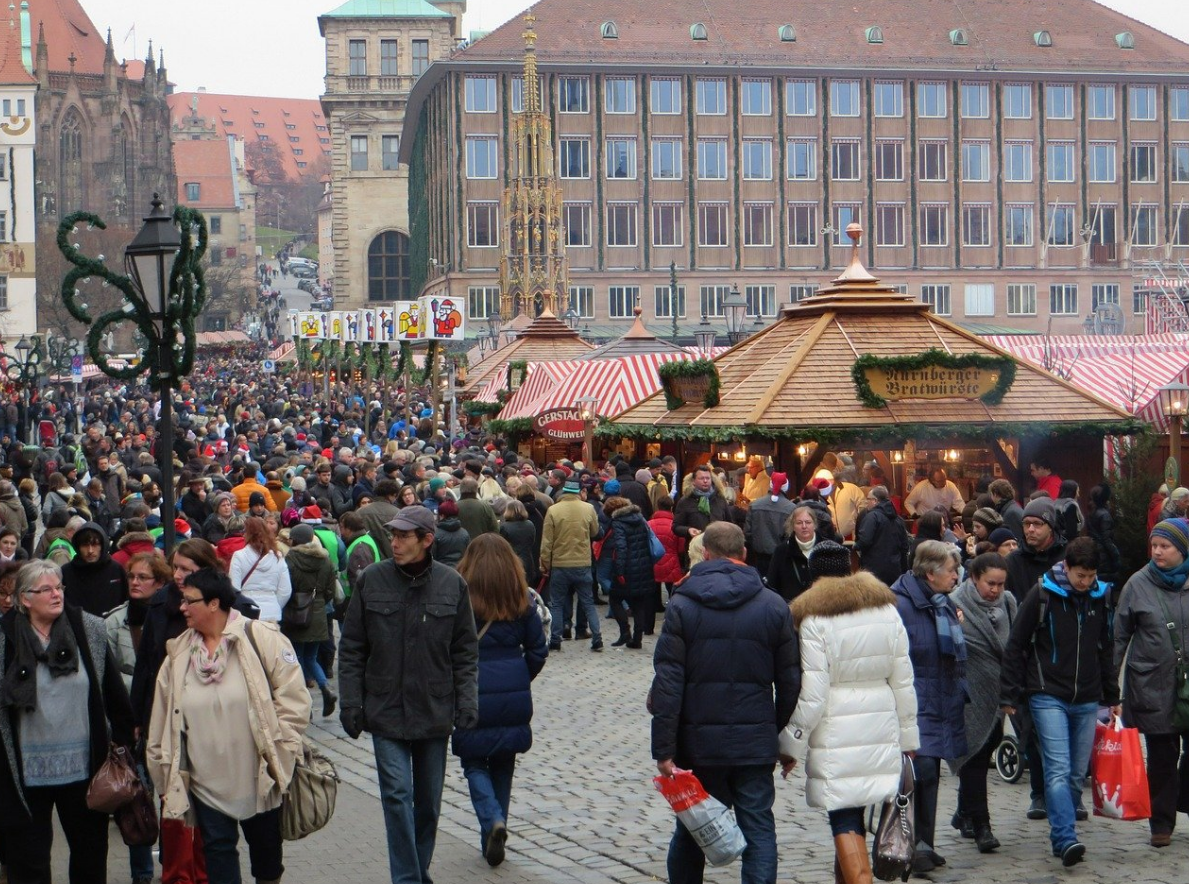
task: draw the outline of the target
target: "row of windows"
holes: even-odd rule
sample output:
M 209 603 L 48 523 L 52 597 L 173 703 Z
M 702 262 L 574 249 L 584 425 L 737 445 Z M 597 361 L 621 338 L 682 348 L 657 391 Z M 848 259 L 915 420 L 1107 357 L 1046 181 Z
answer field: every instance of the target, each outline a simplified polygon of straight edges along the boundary
M 742 78 L 739 82 L 739 112 L 745 116 L 772 116 L 778 84 L 770 78 Z M 584 76 L 558 76 L 557 81 L 558 111 L 567 114 L 588 114 L 591 108 L 591 80 Z M 684 113 L 681 78 L 649 78 L 649 113 L 660 115 L 675 115 Z M 603 109 L 606 114 L 635 114 L 637 110 L 637 80 L 629 77 L 608 77 L 603 84 Z M 992 90 L 989 82 L 961 82 L 958 87 L 958 113 L 961 118 L 986 119 L 992 115 Z M 829 114 L 834 117 L 858 117 L 862 108 L 860 80 L 836 79 L 828 81 Z M 788 116 L 816 116 L 819 84 L 814 80 L 788 80 L 784 82 L 784 110 Z M 952 84 L 945 82 L 916 83 L 916 113 L 921 118 L 947 118 Z M 877 117 L 899 118 L 905 115 L 905 81 L 876 81 L 872 88 L 872 113 Z M 728 110 L 726 78 L 699 78 L 695 80 L 695 110 L 698 115 L 725 115 Z M 465 80 L 465 109 L 472 113 L 496 113 L 496 76 L 468 76 Z M 1073 84 L 1043 84 L 1044 115 L 1051 120 L 1073 120 L 1075 111 L 1075 88 Z M 1002 113 L 1006 119 L 1032 119 L 1034 84 L 1010 83 L 1002 87 Z M 1158 118 L 1159 92 L 1155 85 L 1130 85 L 1128 89 L 1128 117 L 1133 121 L 1153 121 Z M 1091 120 L 1116 120 L 1116 85 L 1092 84 L 1086 87 L 1086 115 Z M 1169 115 L 1173 121 L 1189 121 L 1189 87 L 1170 88 Z M 513 80 L 512 112 L 523 112 L 523 80 Z
M 368 42 L 363 39 L 350 39 L 348 43 L 348 76 L 368 76 Z M 398 69 L 398 41 L 394 39 L 379 39 L 379 76 L 396 76 L 400 73 Z M 411 71 L 413 76 L 421 76 L 429 66 L 429 40 L 415 39 L 411 41 Z
M 999 312 L 993 283 L 964 284 L 962 310 L 965 317 L 990 317 Z M 686 287 L 680 284 L 675 291 L 668 285 L 655 285 L 653 289 L 653 316 L 658 319 L 687 318 L 688 310 Z M 1032 316 L 1038 313 L 1038 286 L 1029 282 L 1005 285 L 1005 313 L 1010 316 Z M 769 284 L 745 285 L 743 292 L 747 302 L 747 315 L 752 318 L 775 317 L 778 308 L 777 287 Z M 607 315 L 614 319 L 631 319 L 641 296 L 640 285 L 609 286 L 606 293 Z M 1058 316 L 1079 315 L 1079 285 L 1074 283 L 1056 283 L 1049 286 L 1049 313 Z M 498 311 L 500 304 L 499 286 L 471 286 L 468 291 L 469 316 L 481 320 Z M 697 316 L 720 317 L 725 315 L 724 303 L 731 290 L 730 285 L 713 284 L 698 286 Z M 941 316 L 953 316 L 953 287 L 949 284 L 925 284 L 920 287 L 920 299 Z M 576 285 L 569 288 L 569 304 L 582 319 L 595 319 L 595 287 Z M 1120 304 L 1121 285 L 1117 283 L 1091 284 L 1091 312 L 1103 304 Z M 815 294 L 817 286 L 793 284 L 789 286 L 788 303 L 795 303 Z M 1146 311 L 1147 291 L 1135 286 L 1133 290 L 1133 312 L 1140 315 Z M 906 294 L 907 285 L 895 287 Z
M 637 138 L 628 136 L 609 136 L 604 141 L 605 178 L 635 180 L 639 173 Z M 653 180 L 683 179 L 683 139 L 658 136 L 650 141 L 650 173 Z M 566 180 L 591 178 L 591 138 L 565 136 L 558 141 L 558 176 Z M 743 180 L 772 180 L 774 144 L 770 138 L 742 138 L 740 148 L 740 173 Z M 830 141 L 829 176 L 834 181 L 859 181 L 864 176 L 860 139 L 837 138 Z M 466 175 L 472 179 L 497 179 L 499 144 L 496 137 L 482 136 L 466 138 Z M 784 176 L 789 180 L 811 181 L 818 179 L 817 139 L 790 138 L 787 142 Z M 945 182 L 949 175 L 949 142 L 942 139 L 921 139 L 917 145 L 917 179 L 922 181 Z M 1008 141 L 1002 146 L 1000 176 L 1006 182 L 1031 182 L 1035 178 L 1033 141 Z M 697 139 L 696 176 L 697 180 L 727 180 L 729 173 L 727 138 Z M 1075 182 L 1079 163 L 1074 141 L 1050 141 L 1045 144 L 1045 179 L 1050 183 Z M 964 182 L 990 182 L 992 174 L 992 146 L 989 140 L 962 140 L 960 176 Z M 875 181 L 901 181 L 905 179 L 904 139 L 876 139 L 873 148 Z M 1085 158 L 1087 180 L 1093 183 L 1115 183 L 1118 177 L 1118 151 L 1116 142 L 1090 142 Z M 1158 145 L 1154 142 L 1132 142 L 1129 153 L 1129 176 L 1132 183 L 1158 183 L 1159 168 Z M 1170 144 L 1171 181 L 1189 184 L 1189 142 Z
M 349 137 L 350 159 L 350 171 L 369 171 L 369 138 L 365 135 L 353 135 Z M 396 171 L 399 166 L 399 155 L 400 139 L 398 135 L 381 135 L 381 169 L 385 171 Z
M 994 284 L 986 283 L 964 285 L 963 314 L 968 317 L 986 317 L 996 315 L 997 309 Z M 1006 312 L 1008 316 L 1031 316 L 1037 314 L 1038 290 L 1035 284 L 1007 284 L 1005 288 Z M 1075 316 L 1079 314 L 1079 286 L 1075 283 L 1056 283 L 1049 285 L 1048 313 L 1057 316 Z M 943 316 L 953 315 L 952 290 L 951 284 L 926 284 L 921 286 L 921 300 L 930 305 L 934 313 Z M 1090 312 L 1104 304 L 1120 305 L 1121 286 L 1117 283 L 1099 283 L 1091 285 Z M 1133 314 L 1143 314 L 1146 310 L 1147 292 L 1139 287 L 1133 287 L 1132 300 Z
M 991 247 L 995 223 L 991 204 L 963 203 L 956 212 L 946 203 L 923 203 L 918 210 L 918 244 L 923 247 L 945 247 L 951 245 L 953 219 L 958 223 L 957 235 L 963 247 Z M 1078 224 L 1076 206 L 1069 204 L 1050 204 L 1043 208 L 1040 241 L 1054 247 L 1074 247 L 1083 234 L 1090 243 L 1115 245 L 1117 236 L 1116 207 L 1096 205 L 1084 231 Z M 841 234 L 850 223 L 862 223 L 862 203 L 832 203 L 828 227 L 819 227 L 819 206 L 815 203 L 790 202 L 787 206 L 787 246 L 792 247 L 817 247 L 820 235 L 832 235 L 834 247 L 849 246 Z M 729 247 L 732 226 L 728 202 L 698 202 L 695 231 L 699 247 Z M 680 202 L 652 202 L 651 207 L 651 244 L 655 247 L 680 247 L 684 245 L 686 206 Z M 639 202 L 609 202 L 605 208 L 606 245 L 610 247 L 638 247 Z M 774 204 L 770 202 L 744 202 L 742 209 L 742 245 L 768 248 L 775 245 Z M 467 207 L 468 246 L 479 248 L 499 247 L 498 202 L 468 202 Z M 1009 247 L 1033 247 L 1037 241 L 1035 204 L 1006 204 L 1003 213 L 1002 243 Z M 879 247 L 908 246 L 905 203 L 875 203 L 874 242 Z M 566 245 L 573 248 L 593 246 L 592 203 L 563 203 L 563 221 Z M 1132 205 L 1129 239 L 1135 248 L 1160 246 L 1161 227 L 1157 205 Z M 1172 246 L 1189 246 L 1189 208 L 1179 208 L 1173 217 Z
M 654 318 L 685 318 L 687 314 L 686 286 L 679 285 L 675 293 L 670 286 L 656 285 L 653 291 Z M 775 317 L 777 310 L 777 289 L 775 285 L 745 285 L 743 292 L 747 302 L 747 316 L 754 318 Z M 632 318 L 641 294 L 641 286 L 622 285 L 609 287 L 607 291 L 607 316 L 616 319 Z M 496 286 L 473 286 L 468 289 L 469 316 L 474 319 L 482 319 L 498 311 L 500 303 L 500 289 Z M 721 317 L 726 316 L 725 301 L 731 290 L 731 285 L 704 285 L 699 288 L 698 316 Z M 580 319 L 595 319 L 595 289 L 590 286 L 570 286 L 569 291 L 569 304 L 578 314 Z M 795 300 L 808 296 L 816 290 L 816 286 L 794 286 L 790 296 Z

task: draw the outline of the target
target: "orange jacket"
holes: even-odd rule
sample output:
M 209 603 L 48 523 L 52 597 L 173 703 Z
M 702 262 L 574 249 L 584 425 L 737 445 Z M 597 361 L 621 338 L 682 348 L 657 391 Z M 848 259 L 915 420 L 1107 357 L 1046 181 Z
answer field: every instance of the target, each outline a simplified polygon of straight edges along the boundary
M 249 508 L 249 498 L 254 491 L 263 494 L 267 510 L 275 512 L 279 511 L 271 493 L 267 487 L 261 484 L 254 478 L 248 478 L 240 484 L 232 488 L 231 492 L 235 499 L 238 510 L 242 513 L 246 513 Z

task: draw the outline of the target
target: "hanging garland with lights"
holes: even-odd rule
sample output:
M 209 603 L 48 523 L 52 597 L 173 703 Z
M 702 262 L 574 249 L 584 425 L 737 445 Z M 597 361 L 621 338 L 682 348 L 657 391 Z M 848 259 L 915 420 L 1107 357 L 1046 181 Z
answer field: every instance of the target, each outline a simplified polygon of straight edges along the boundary
M 429 383 L 436 359 L 441 349 L 441 344 L 437 341 L 431 341 L 427 348 L 424 366 L 421 375 L 421 385 Z
M 313 370 L 315 363 L 313 351 L 309 340 L 305 339 L 298 339 L 296 343 L 295 350 L 297 363 L 300 370 L 307 371 Z
M 132 380 L 147 371 L 150 387 L 160 390 L 163 380 L 159 370 L 161 345 L 147 299 L 156 293 L 140 293 L 131 277 L 113 272 L 106 264 L 106 256 L 91 257 L 82 253 L 80 243 L 70 241 L 80 224 L 86 223 L 89 229 L 107 229 L 103 220 L 93 213 L 82 211 L 70 214 L 59 223 L 56 239 L 57 247 L 73 267 L 62 280 L 61 293 L 64 304 L 73 318 L 89 328 L 86 345 L 89 356 L 105 375 L 120 380 Z M 165 320 L 179 333 L 180 345 L 170 346 L 167 371 L 174 378 L 181 378 L 192 373 L 196 351 L 195 320 L 205 306 L 207 291 L 201 260 L 207 250 L 208 232 L 204 216 L 197 210 L 176 206 L 171 221 L 180 228 L 180 248 L 173 261 L 168 283 Z M 145 342 L 144 353 L 139 363 L 119 368 L 111 365 L 101 345 L 108 331 L 126 322 L 132 322 Z M 124 297 L 124 303 L 96 318 L 92 317 L 77 285 L 94 277 L 119 290 Z M 160 201 L 155 200 L 154 211 L 161 209 Z

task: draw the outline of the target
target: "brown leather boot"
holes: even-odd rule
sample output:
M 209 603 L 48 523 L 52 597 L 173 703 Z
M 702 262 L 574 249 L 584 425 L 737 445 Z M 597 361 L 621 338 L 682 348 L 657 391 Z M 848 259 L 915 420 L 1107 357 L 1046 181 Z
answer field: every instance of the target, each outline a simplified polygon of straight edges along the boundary
M 842 873 L 842 881 L 846 884 L 873 884 L 873 878 L 865 835 L 854 833 L 845 833 L 834 838 L 837 861 Z
M 836 854 L 834 865 L 834 878 L 835 884 L 846 884 L 845 878 L 844 878 L 837 853 Z

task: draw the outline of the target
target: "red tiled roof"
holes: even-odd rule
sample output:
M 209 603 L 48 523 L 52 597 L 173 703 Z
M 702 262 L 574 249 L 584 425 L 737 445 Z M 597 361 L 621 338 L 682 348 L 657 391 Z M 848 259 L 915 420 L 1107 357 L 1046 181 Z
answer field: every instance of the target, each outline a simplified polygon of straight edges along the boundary
M 226 209 L 234 207 L 235 203 L 230 147 L 224 139 L 206 140 L 180 140 L 173 144 L 173 157 L 178 190 L 177 200 L 179 204 L 201 209 Z M 200 198 L 197 202 L 186 200 L 186 187 L 188 183 L 200 183 Z
M 212 94 L 203 92 L 173 93 L 168 97 L 173 123 L 178 124 L 191 113 L 191 102 L 195 96 L 198 100 L 198 115 L 213 123 L 220 135 L 236 135 L 250 145 L 264 136 L 278 147 L 287 174 L 294 179 L 305 173 L 330 149 L 330 134 L 319 100 Z M 304 168 L 297 166 L 300 161 L 308 165 Z
M 682 65 L 696 71 L 698 65 L 809 67 L 832 69 L 848 67 L 900 67 L 1059 70 L 1089 67 L 1098 70 L 1183 72 L 1189 59 L 1189 46 L 1154 28 L 1090 0 L 989 0 L 965 4 L 954 0 L 873 0 L 860 4 L 806 0 L 704 0 L 693 5 L 685 0 L 659 0 L 629 4 L 612 0 L 542 0 L 530 9 L 536 17 L 537 56 L 545 64 L 622 64 L 625 57 L 656 65 Z M 515 61 L 523 57 L 523 16 L 518 16 L 454 56 L 455 61 Z M 1135 49 L 1123 50 L 1116 45 L 1116 35 L 1126 31 L 1134 35 Z M 615 21 L 618 39 L 604 39 L 599 29 L 604 21 Z M 778 29 L 787 23 L 795 27 L 796 42 L 781 42 Z M 866 31 L 873 25 L 883 29 L 883 44 L 869 44 Z M 699 21 L 707 28 L 707 40 L 691 40 L 690 27 Z M 968 46 L 953 46 L 949 33 L 957 28 L 966 31 Z M 1049 31 L 1052 47 L 1037 47 L 1034 33 Z
M 124 61 L 126 68 L 126 75 L 129 80 L 139 81 L 144 79 L 145 69 L 146 66 L 144 60 L 134 59 Z
M 67 72 L 72 69 L 68 58 L 73 54 L 76 58 L 74 70 L 79 73 L 101 74 L 106 50 L 105 35 L 98 30 L 78 0 L 29 0 L 29 13 L 35 52 L 38 27 L 43 26 L 48 53 L 50 71 Z
M 5 26 L 1 21 L 0 26 L 4 31 L 0 36 L 0 83 L 7 85 L 13 85 L 38 82 L 23 65 L 19 26 Z

